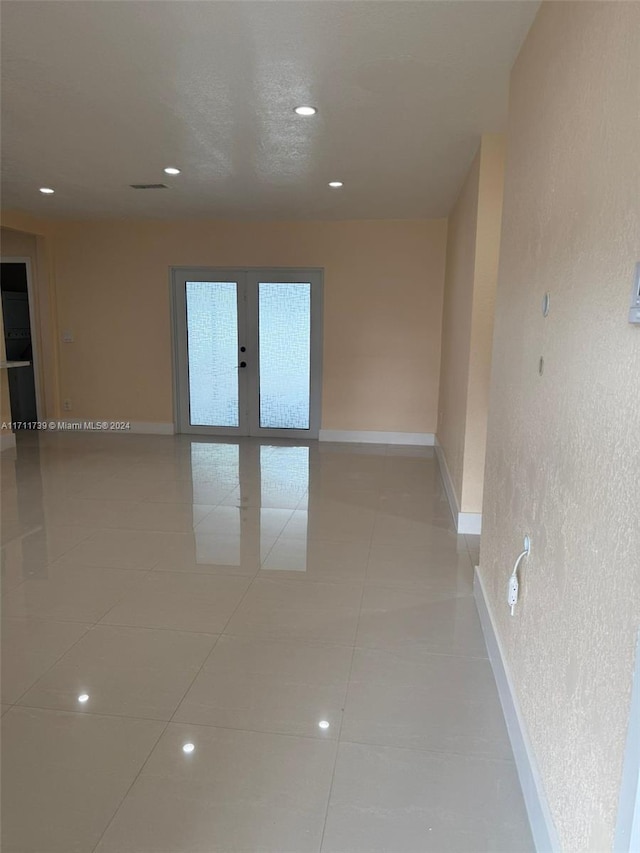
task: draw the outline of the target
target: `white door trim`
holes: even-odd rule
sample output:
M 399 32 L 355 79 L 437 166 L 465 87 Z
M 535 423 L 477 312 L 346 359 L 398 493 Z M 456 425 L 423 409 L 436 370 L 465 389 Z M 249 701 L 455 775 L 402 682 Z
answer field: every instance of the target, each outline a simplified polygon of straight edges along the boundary
M 268 437 L 318 439 L 321 416 L 323 320 L 323 270 L 318 268 L 258 267 L 208 267 L 172 266 L 169 270 L 173 368 L 174 416 L 175 431 L 193 434 L 232 435 L 256 435 Z M 239 346 L 244 344 L 250 349 L 255 343 L 256 350 L 243 376 L 242 382 L 257 394 L 258 376 L 257 328 L 252 326 L 255 321 L 246 320 L 248 328 L 244 329 L 242 325 L 251 313 L 240 310 L 241 298 L 246 295 L 254 310 L 258 307 L 251 287 L 260 281 L 287 282 L 309 281 L 311 285 L 311 340 L 310 421 L 308 430 L 259 428 L 242 408 L 242 398 L 249 399 L 249 394 L 240 394 L 239 428 L 192 426 L 189 421 L 189 398 L 187 358 L 185 312 L 182 296 L 179 292 L 179 283 L 186 280 L 217 281 L 236 281 L 238 286 L 239 320 Z

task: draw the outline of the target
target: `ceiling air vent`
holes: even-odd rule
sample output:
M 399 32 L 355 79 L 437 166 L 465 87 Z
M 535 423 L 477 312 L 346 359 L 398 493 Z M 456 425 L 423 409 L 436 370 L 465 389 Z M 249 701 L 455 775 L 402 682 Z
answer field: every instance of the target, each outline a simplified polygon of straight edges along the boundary
M 168 188 L 167 185 L 160 183 L 156 183 L 152 184 L 133 184 L 129 187 L 139 190 L 143 190 L 164 189 Z

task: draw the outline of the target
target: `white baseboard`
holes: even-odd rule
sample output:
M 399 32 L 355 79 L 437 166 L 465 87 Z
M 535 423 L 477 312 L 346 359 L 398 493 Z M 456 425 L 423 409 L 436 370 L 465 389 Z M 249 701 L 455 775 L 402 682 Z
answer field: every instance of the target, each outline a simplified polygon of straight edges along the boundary
M 538 853 L 558 853 L 561 849 L 534 754 L 532 750 L 499 638 L 497 634 L 480 575 L 476 566 L 474 577 L 474 596 L 507 727 L 535 846 Z
M 435 442 L 435 452 L 438 463 L 441 476 L 452 514 L 457 528 L 458 521 L 458 517 L 460 513 L 459 506 L 453 483 L 446 461 L 443 449 L 436 437 Z
M 640 726 L 638 722 L 640 718 L 640 630 L 637 637 L 635 662 L 624 764 L 619 799 L 617 825 L 613 849 L 615 853 L 629 853 L 640 850 Z
M 458 514 L 457 529 L 458 534 L 473 534 L 477 535 L 481 534 L 482 528 L 482 513 L 459 512 Z
M 16 442 L 15 435 L 11 432 L 4 430 L 0 432 L 0 452 L 14 448 L 16 446 Z
M 168 435 L 174 435 L 176 431 L 173 422 L 131 422 L 131 426 L 130 433 L 143 434 Z
M 446 461 L 445 455 L 442 447 L 436 437 L 434 442 L 435 450 L 441 476 L 456 528 L 457 533 L 462 534 L 480 534 L 482 529 L 482 513 L 461 512 L 459 506 L 453 483 Z
M 367 443 L 405 445 L 434 446 L 435 434 L 427 433 L 418 433 L 371 431 L 349 431 L 321 429 L 319 433 L 319 440 L 330 442 Z
M 96 419 L 79 419 L 57 421 L 57 423 L 63 425 L 59 430 L 72 431 L 91 432 L 97 434 L 118 434 L 122 435 L 133 434 L 168 435 L 175 435 L 175 428 L 173 422 L 140 422 L 119 420 L 113 419 L 117 423 L 126 423 L 130 426 L 125 429 L 102 430 L 92 429 L 83 429 L 82 424 L 87 423 L 110 422 L 108 421 L 99 421 Z

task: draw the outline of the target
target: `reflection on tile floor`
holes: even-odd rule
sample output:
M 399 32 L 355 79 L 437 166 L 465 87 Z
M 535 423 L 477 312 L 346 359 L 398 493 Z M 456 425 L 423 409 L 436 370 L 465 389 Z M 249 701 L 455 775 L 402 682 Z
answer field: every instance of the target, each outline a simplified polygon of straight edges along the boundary
M 2 851 L 8 853 L 251 853 L 481 851 L 530 852 L 533 848 L 504 723 L 472 596 L 472 567 L 478 560 L 479 538 L 455 535 L 432 449 L 272 441 L 67 433 L 18 435 L 18 450 L 2 453 Z

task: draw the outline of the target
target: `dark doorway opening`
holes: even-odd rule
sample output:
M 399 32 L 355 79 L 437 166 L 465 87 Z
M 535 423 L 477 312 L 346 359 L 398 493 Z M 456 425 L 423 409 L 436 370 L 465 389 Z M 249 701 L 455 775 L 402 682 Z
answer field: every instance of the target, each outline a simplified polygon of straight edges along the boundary
M 38 421 L 32 344 L 31 323 L 26 262 L 1 262 L 0 267 L 0 287 L 1 291 L 5 347 L 7 362 L 28 362 L 25 366 L 9 368 L 7 372 L 11 410 L 11 418 L 15 429 L 27 428 L 27 424 Z

